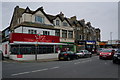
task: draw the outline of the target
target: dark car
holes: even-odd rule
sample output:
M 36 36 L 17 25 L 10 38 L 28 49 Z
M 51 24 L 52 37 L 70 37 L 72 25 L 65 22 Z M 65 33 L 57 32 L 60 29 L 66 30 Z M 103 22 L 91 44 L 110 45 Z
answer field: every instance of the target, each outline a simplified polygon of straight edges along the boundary
M 77 58 L 77 57 L 76 53 L 75 53 L 71 51 L 65 51 L 67 52 L 63 52 L 59 53 L 58 58 L 60 60 L 69 60 L 67 61 L 72 60 Z
M 113 55 L 113 63 L 120 63 L 120 49 L 116 50 L 118 51 Z

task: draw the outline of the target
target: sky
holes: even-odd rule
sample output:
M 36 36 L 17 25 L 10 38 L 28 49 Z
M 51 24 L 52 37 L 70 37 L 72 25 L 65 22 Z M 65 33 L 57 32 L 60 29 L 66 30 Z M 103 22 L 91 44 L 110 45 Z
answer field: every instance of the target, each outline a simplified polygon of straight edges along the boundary
M 10 1 L 6 2 L 2 2 L 2 4 L 0 2 L 0 4 L 2 8 L 0 8 L 0 12 L 2 9 L 2 15 L 0 15 L 0 17 L 2 20 L 2 24 L 0 28 L 0 30 L 2 30 L 9 26 L 10 24 L 10 23 L 13 13 L 15 6 L 17 6 L 17 5 L 22 8 L 26 8 L 27 6 L 32 10 L 34 11 L 40 7 L 43 6 L 44 10 L 47 14 L 55 15 L 61 13 L 59 12 L 63 12 L 65 16 L 69 18 L 69 17 L 76 16 L 77 18 L 77 20 L 85 19 L 86 22 L 91 22 L 91 25 L 96 28 L 100 28 L 101 32 L 101 40 L 103 41 L 110 40 L 110 32 L 112 32 L 112 39 L 114 40 L 118 39 L 118 2 L 107 2 L 109 1 L 105 2 L 104 1 L 102 2 L 96 2 L 93 0 L 93 2 L 70 2 L 72 1 L 66 2 L 68 1 L 64 2 L 46 2 L 48 1 L 44 2 L 8 2 Z

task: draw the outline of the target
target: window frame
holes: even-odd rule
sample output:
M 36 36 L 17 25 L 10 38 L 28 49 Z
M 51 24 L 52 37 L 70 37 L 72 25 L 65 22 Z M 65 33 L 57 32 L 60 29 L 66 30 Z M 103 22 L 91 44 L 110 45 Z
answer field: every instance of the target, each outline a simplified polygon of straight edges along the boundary
M 63 22 L 63 26 L 68 26 L 68 23 L 67 22 Z
M 73 31 L 68 31 L 68 38 L 73 38 Z
M 43 35 L 50 35 L 50 31 L 43 31 Z
M 62 36 L 63 38 L 67 38 L 67 30 L 62 30 Z
M 44 23 L 44 17 L 36 15 L 35 18 L 35 22 L 40 23 Z M 38 20 L 40 17 L 42 21 Z

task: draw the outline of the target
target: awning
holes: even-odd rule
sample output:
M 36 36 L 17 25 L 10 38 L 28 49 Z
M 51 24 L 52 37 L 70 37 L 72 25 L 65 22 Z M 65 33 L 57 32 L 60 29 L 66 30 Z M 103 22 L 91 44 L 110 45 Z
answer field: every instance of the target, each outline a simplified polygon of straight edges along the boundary
M 12 43 L 10 43 L 10 45 L 19 44 L 31 44 L 35 45 L 37 44 L 40 45 L 38 44 L 43 45 L 68 45 L 70 44 L 60 43 L 55 43 L 43 42 L 23 42 L 15 41 Z

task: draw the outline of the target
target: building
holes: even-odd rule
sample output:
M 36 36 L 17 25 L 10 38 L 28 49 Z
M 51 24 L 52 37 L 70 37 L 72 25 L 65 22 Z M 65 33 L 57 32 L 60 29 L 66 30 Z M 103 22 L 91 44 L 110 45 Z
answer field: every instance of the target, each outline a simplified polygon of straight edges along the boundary
M 93 44 L 91 45 L 96 45 L 96 41 L 100 41 L 100 29 L 97 29 L 92 27 L 90 22 L 86 24 L 84 19 L 80 20 L 77 20 L 75 15 L 74 17 L 66 18 L 62 12 L 56 15 L 52 15 L 45 13 L 43 7 L 41 7 L 34 11 L 30 10 L 28 6 L 26 9 L 21 8 L 18 6 L 17 5 L 14 9 L 13 15 L 11 21 L 10 26 L 6 28 L 6 29 L 2 31 L 3 35 L 2 36 L 2 44 L 4 56 L 9 57 L 13 59 L 15 55 L 30 55 L 41 54 L 55 53 L 59 50 L 57 49 L 61 49 L 61 51 L 71 50 L 75 52 L 80 48 L 78 48 L 79 44 L 77 43 L 81 42 L 85 42 L 86 43 L 81 45 L 87 47 L 87 43 Z M 15 58 L 20 57 L 18 56 Z

